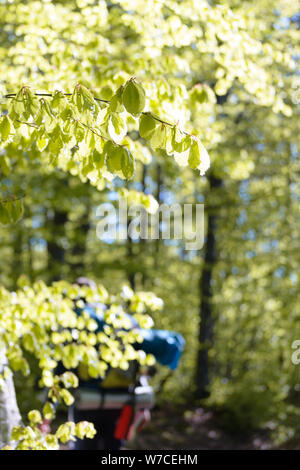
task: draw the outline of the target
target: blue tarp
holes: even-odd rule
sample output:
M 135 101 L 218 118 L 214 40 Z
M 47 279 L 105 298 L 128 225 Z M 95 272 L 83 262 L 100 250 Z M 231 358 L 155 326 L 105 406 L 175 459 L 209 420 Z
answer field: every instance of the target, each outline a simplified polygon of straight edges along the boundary
M 172 331 L 151 329 L 140 329 L 135 319 L 130 315 L 127 316 L 131 319 L 132 328 L 139 328 L 139 333 L 143 336 L 144 341 L 133 346 L 137 349 L 142 349 L 147 353 L 153 355 L 159 363 L 168 367 L 173 370 L 177 368 L 183 350 L 185 345 L 185 341 L 181 334 Z M 88 313 L 98 324 L 98 331 L 102 331 L 105 324 L 103 316 L 97 312 L 92 305 L 86 305 L 82 310 L 76 309 L 76 311 L 79 315 L 83 311 Z M 107 307 L 103 306 L 103 312 Z

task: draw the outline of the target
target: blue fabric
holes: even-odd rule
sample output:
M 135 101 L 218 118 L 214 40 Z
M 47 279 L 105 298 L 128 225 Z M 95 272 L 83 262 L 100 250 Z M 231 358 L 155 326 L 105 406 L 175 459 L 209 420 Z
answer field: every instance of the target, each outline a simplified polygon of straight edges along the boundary
M 153 354 L 157 361 L 163 365 L 167 366 L 173 370 L 177 368 L 180 359 L 185 345 L 185 341 L 182 335 L 178 333 L 165 330 L 145 329 L 140 329 L 139 333 L 143 336 L 144 340 L 140 347 L 143 350 L 147 353 Z
M 168 367 L 173 370 L 177 368 L 185 345 L 185 341 L 181 334 L 165 330 L 145 329 L 138 328 L 140 334 L 145 338 L 143 342 L 134 345 L 135 349 L 142 349 L 147 353 L 153 355 L 159 363 Z M 102 331 L 105 323 L 102 313 L 98 314 L 93 305 L 88 304 L 82 309 L 75 309 L 76 313 L 80 315 L 82 311 L 86 312 L 97 322 L 98 326 L 97 332 Z M 131 318 L 132 324 L 132 328 L 137 328 L 137 321 L 130 315 L 127 315 Z M 103 304 L 103 314 L 107 307 Z
M 103 313 L 97 313 L 95 307 L 89 304 L 86 304 L 83 309 L 77 308 L 75 308 L 75 312 L 76 312 L 78 316 L 82 314 L 82 312 L 85 312 L 89 314 L 89 316 L 97 322 L 98 326 L 96 333 L 103 331 L 103 328 L 105 324 L 103 314 L 107 306 L 103 305 Z M 101 304 L 100 309 L 102 306 Z

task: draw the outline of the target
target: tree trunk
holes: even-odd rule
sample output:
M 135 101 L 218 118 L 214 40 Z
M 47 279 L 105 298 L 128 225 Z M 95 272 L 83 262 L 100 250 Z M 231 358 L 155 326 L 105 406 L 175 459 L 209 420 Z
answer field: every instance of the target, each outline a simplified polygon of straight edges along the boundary
M 48 227 L 51 223 L 51 229 L 49 236 L 51 238 L 47 240 L 48 252 L 49 257 L 48 260 L 48 275 L 51 282 L 59 280 L 64 277 L 62 271 L 64 266 L 65 258 L 65 250 L 62 243 L 62 240 L 65 235 L 65 225 L 68 219 L 68 214 L 65 210 L 60 211 L 56 209 L 54 213 L 53 220 L 48 222 Z
M 128 236 L 127 247 L 127 273 L 129 282 L 132 289 L 133 290 L 135 290 L 135 271 L 132 265 L 133 265 L 132 261 L 134 258 L 133 249 L 133 245 L 132 240 L 130 236 Z
M 87 247 L 87 240 L 90 228 L 90 220 L 91 204 L 89 198 L 86 204 L 86 210 L 79 221 L 73 223 L 72 237 L 70 241 L 72 245 L 71 252 L 69 258 L 70 262 L 69 263 L 73 277 L 76 278 L 80 276 L 85 275 L 85 271 Z
M 163 182 L 163 178 L 162 169 L 159 163 L 157 165 L 157 176 L 156 174 L 157 182 L 156 180 L 157 185 L 156 192 L 155 196 L 158 203 L 160 205 L 161 200 L 160 199 Z M 160 246 L 161 241 L 160 240 L 160 235 L 159 233 L 158 238 L 155 242 L 154 264 L 155 269 L 157 269 L 159 264 Z
M 15 390 L 12 376 L 5 380 L 4 388 L 0 388 L 0 449 L 9 443 L 11 432 L 13 427 L 17 425 L 21 424 L 21 418 L 17 404 Z M 6 363 L 5 351 L 2 350 L 0 353 L 0 372 L 1 374 Z
M 212 299 L 213 293 L 212 284 L 213 268 L 217 261 L 216 242 L 216 233 L 217 215 L 209 212 L 207 220 L 207 233 L 206 242 L 204 248 L 204 264 L 199 284 L 200 306 L 200 321 L 198 339 L 199 337 L 199 348 L 197 357 L 196 372 L 196 398 L 206 398 L 209 394 L 209 372 L 208 353 L 211 343 L 213 333 L 212 304 Z M 211 174 L 208 178 L 209 184 L 209 192 L 210 194 L 222 186 L 222 180 Z
M 12 267 L 11 278 L 13 281 L 13 288 L 16 288 L 17 284 L 17 281 L 20 276 L 24 271 L 23 266 L 22 252 L 23 248 L 23 227 L 20 223 L 15 229 L 13 245 L 13 256 L 11 265 Z
M 142 264 L 144 271 L 142 271 L 141 276 L 141 280 L 142 288 L 145 289 L 146 282 L 147 280 L 146 269 L 146 265 L 144 261 L 147 255 L 147 245 L 146 247 L 147 240 L 141 238 L 139 242 L 139 257 L 142 262 Z M 145 194 L 146 188 L 147 167 L 148 166 L 144 165 L 143 168 L 141 184 L 142 184 L 142 192 L 144 192 Z

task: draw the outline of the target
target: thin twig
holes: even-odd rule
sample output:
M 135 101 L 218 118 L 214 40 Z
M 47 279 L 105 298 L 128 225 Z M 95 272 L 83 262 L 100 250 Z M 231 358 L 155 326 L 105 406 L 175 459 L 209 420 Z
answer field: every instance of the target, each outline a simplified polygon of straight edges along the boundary
M 77 120 L 77 122 L 86 128 L 94 134 L 104 140 L 108 140 L 107 138 L 100 134 L 93 128 L 87 125 L 79 120 Z
M 55 96 L 51 93 L 34 93 L 35 96 L 44 97 L 52 97 Z M 12 98 L 16 97 L 16 93 L 11 93 L 4 95 L 4 98 Z M 95 101 L 103 102 L 104 103 L 109 104 L 110 102 L 110 101 L 94 97 Z M 72 96 L 72 93 L 62 93 L 63 96 Z
M 150 112 L 143 112 L 140 114 L 147 115 L 151 115 L 152 118 L 158 122 L 159 122 L 164 125 L 166 125 L 173 128 L 177 126 L 176 125 L 161 119 L 155 115 Z M 51 93 L 34 93 L 35 96 L 44 97 L 52 97 L 55 96 Z M 95 101 L 102 102 L 106 104 L 110 104 L 110 102 L 111 101 L 102 99 L 95 97 L 93 97 Z M 5 95 L 4 94 L 4 98 L 8 98 L 7 99 L 16 97 L 16 93 L 10 93 Z M 181 129 L 179 130 L 184 134 L 188 136 L 193 135 Z M 64 97 L 65 96 L 72 96 L 72 93 L 62 93 Z M 103 138 L 105 137 L 98 135 Z M 26 124 L 30 125 L 29 123 Z
M 37 129 L 39 129 L 39 126 L 35 123 L 24 122 L 19 120 L 15 120 L 18 122 L 22 124 L 25 124 L 31 127 L 33 127 Z
M 1 200 L 0 198 L 0 204 L 3 204 L 9 202 L 13 202 L 21 200 L 25 197 L 25 194 L 24 194 L 17 197 L 13 197 L 13 198 L 11 197 L 7 199 Z

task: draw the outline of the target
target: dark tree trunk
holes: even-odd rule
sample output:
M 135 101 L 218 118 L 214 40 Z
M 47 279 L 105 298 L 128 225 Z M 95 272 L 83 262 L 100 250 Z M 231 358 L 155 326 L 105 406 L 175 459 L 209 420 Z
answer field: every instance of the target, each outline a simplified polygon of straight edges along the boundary
M 24 272 L 23 265 L 22 253 L 23 249 L 23 227 L 20 223 L 19 225 L 15 230 L 13 246 L 13 250 L 12 271 L 13 287 L 16 288 L 18 277 Z
M 133 253 L 133 245 L 131 237 L 128 237 L 127 246 L 127 266 L 128 278 L 130 285 L 133 290 L 135 290 L 135 274 L 136 274 L 133 267 L 134 254 Z
M 54 281 L 62 279 L 63 277 L 62 269 L 64 264 L 65 258 L 65 249 L 63 246 L 62 239 L 65 234 L 65 225 L 68 219 L 66 211 L 60 211 L 56 209 L 53 216 L 52 225 L 52 229 L 50 233 L 51 238 L 47 242 L 49 259 L 48 262 L 49 280 Z M 51 224 L 50 220 L 48 224 Z
M 141 238 L 140 241 L 139 245 L 140 253 L 140 259 L 143 261 L 145 259 L 146 253 L 146 240 Z M 145 164 L 143 167 L 142 179 L 141 184 L 142 182 L 142 190 L 145 194 L 146 187 L 147 167 Z M 145 273 L 146 266 L 144 262 L 143 263 L 143 271 L 141 274 L 141 282 L 144 289 L 145 285 L 147 280 L 146 271 Z
M 160 198 L 163 181 L 162 169 L 159 163 L 157 166 L 157 182 L 156 180 L 157 185 L 155 197 L 159 205 L 160 203 Z M 160 244 L 160 234 L 159 234 L 155 244 L 155 267 L 159 266 L 158 265 L 159 260 Z
M 198 337 L 199 339 L 199 348 L 197 357 L 196 372 L 196 398 L 206 398 L 209 394 L 209 371 L 208 352 L 211 344 L 213 332 L 212 303 L 213 290 L 212 285 L 213 269 L 217 261 L 216 240 L 216 236 L 217 216 L 215 212 L 210 212 L 207 218 L 207 233 L 206 242 L 204 246 L 204 264 L 199 284 L 200 306 L 200 320 Z M 211 174 L 208 178 L 209 186 L 209 194 L 211 194 L 216 190 L 222 186 L 222 180 Z
M 89 200 L 85 212 L 79 221 L 74 223 L 73 236 L 71 252 L 71 259 L 70 266 L 72 270 L 72 274 L 74 278 L 85 275 L 85 269 L 86 265 L 85 260 L 87 249 L 87 239 L 90 228 L 90 218 L 91 206 Z

